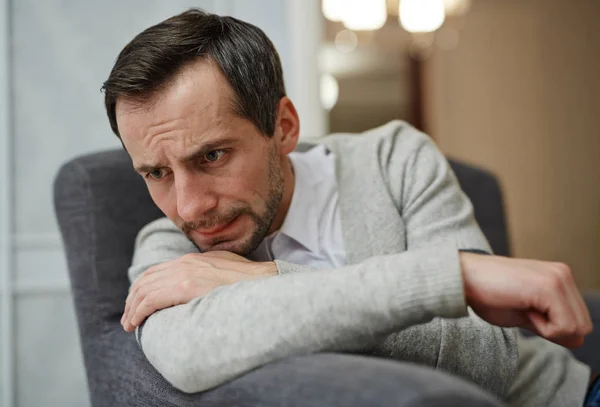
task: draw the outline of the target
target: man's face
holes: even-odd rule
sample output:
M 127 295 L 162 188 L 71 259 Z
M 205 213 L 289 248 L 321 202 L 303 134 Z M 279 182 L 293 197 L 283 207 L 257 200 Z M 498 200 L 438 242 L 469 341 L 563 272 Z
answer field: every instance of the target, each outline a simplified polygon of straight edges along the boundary
M 150 104 L 140 106 L 132 101 L 118 99 L 116 110 L 117 120 L 123 143 L 131 157 L 135 168 L 145 179 L 152 198 L 157 205 L 186 235 L 202 251 L 225 250 L 244 255 L 254 249 L 269 232 L 280 207 L 284 190 L 282 163 L 286 156 L 280 154 L 276 137 L 267 138 L 249 121 L 236 116 L 232 111 L 232 91 L 219 69 L 204 61 L 186 67 Z

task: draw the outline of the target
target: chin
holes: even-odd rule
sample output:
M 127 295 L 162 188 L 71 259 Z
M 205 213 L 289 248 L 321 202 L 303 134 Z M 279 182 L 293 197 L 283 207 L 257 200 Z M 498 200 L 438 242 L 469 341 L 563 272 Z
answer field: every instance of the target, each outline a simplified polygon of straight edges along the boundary
M 244 252 L 244 247 L 237 242 L 233 241 L 225 241 L 227 242 L 222 242 L 211 245 L 208 249 L 203 251 L 226 251 L 234 253 L 240 255 L 246 255 L 245 250 Z
M 264 238 L 264 234 L 261 229 L 252 223 L 248 224 L 252 219 L 245 219 L 241 217 L 232 223 L 229 228 L 217 233 L 213 236 L 209 236 L 203 235 L 197 232 L 193 232 L 188 238 L 192 238 L 196 246 L 201 252 L 216 251 L 228 251 L 246 257 L 261 243 Z
M 249 247 L 249 243 L 248 239 L 243 240 L 239 239 L 240 240 L 228 240 L 212 243 L 214 244 L 199 246 L 201 245 L 195 245 L 200 248 L 202 252 L 217 251 L 225 251 L 234 253 L 244 257 L 248 255 L 254 248 Z

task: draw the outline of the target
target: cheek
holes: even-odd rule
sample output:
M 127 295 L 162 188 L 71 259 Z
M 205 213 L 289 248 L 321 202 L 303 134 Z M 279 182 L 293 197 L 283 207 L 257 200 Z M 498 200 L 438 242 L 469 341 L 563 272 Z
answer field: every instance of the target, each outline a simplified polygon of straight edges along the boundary
M 248 166 L 248 167 L 233 174 L 225 179 L 221 179 L 215 186 L 218 190 L 219 199 L 223 203 L 228 201 L 241 202 L 251 205 L 255 209 L 261 209 L 268 195 L 269 185 L 268 168 L 263 168 L 260 166 Z

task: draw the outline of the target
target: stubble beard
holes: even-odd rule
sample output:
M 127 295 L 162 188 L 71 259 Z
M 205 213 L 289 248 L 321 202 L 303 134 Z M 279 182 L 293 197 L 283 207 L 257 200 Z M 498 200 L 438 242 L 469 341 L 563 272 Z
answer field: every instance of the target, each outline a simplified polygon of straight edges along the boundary
M 274 145 L 269 154 L 268 177 L 269 188 L 264 213 L 260 214 L 253 210 L 250 205 L 245 205 L 232 208 L 225 214 L 219 214 L 212 218 L 196 222 L 185 222 L 181 228 L 188 238 L 200 252 L 205 252 L 213 250 L 226 250 L 245 257 L 257 248 L 267 235 L 271 227 L 279 209 L 283 198 L 284 188 L 284 178 L 276 147 Z M 249 216 L 252 220 L 254 225 L 251 235 L 243 241 L 232 245 L 227 245 L 226 241 L 218 237 L 214 238 L 207 247 L 200 247 L 190 236 L 190 232 L 197 228 L 208 228 L 229 223 L 241 215 Z M 218 245 L 224 243 L 225 249 L 218 248 Z

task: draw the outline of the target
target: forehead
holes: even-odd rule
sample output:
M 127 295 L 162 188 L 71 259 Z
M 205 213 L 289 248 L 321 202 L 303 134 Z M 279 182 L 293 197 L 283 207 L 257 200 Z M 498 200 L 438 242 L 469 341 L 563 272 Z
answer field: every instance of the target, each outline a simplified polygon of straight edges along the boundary
M 120 134 L 124 144 L 128 151 L 139 143 L 147 145 L 154 136 L 165 135 L 187 129 L 193 129 L 196 134 L 201 133 L 211 127 L 215 127 L 224 117 L 232 115 L 231 109 L 232 91 L 227 81 L 216 64 L 209 60 L 202 60 L 190 64 L 185 67 L 155 95 L 146 101 L 142 101 L 123 98 L 117 99 L 116 110 L 116 116 Z

